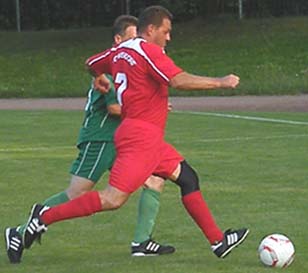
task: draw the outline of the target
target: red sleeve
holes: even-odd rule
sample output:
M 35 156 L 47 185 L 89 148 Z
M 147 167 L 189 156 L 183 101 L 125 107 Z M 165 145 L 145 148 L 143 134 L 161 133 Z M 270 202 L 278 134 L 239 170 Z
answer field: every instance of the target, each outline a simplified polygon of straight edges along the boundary
M 163 49 L 158 46 L 154 44 L 148 43 L 142 43 L 141 46 L 145 53 L 150 73 L 155 79 L 163 84 L 165 84 L 169 85 L 169 81 L 175 76 L 184 70 L 176 65 L 171 58 L 166 55 Z
M 91 72 L 95 75 L 99 75 L 103 73 L 111 74 L 110 58 L 111 56 L 111 48 L 100 53 L 90 57 L 86 60 L 86 65 Z

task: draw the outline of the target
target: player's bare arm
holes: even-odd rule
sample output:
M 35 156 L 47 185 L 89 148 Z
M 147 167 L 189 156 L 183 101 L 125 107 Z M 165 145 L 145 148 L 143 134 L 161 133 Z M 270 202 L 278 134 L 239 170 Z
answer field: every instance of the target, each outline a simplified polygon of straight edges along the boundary
M 121 114 L 121 106 L 118 104 L 111 104 L 107 106 L 107 110 L 110 115 L 120 116 Z
M 194 75 L 186 72 L 182 72 L 174 76 L 170 81 L 170 86 L 177 89 L 188 90 L 200 90 L 220 88 L 236 88 L 236 87 L 239 83 L 239 77 L 235 75 L 231 74 L 224 77 L 217 78 L 200 76 Z
M 107 93 L 109 91 L 110 87 L 110 82 L 108 78 L 103 74 L 96 76 L 94 82 L 94 88 L 98 90 L 102 93 Z

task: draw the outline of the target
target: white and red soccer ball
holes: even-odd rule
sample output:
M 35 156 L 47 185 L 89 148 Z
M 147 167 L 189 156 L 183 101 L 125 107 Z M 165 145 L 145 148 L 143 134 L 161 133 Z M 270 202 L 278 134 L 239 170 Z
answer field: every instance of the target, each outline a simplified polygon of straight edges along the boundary
M 294 246 L 290 239 L 284 235 L 280 234 L 272 234 L 265 237 L 261 242 L 258 249 L 259 257 L 262 263 L 267 266 L 272 267 L 278 267 L 283 268 L 287 267 L 292 263 L 294 259 L 295 251 Z

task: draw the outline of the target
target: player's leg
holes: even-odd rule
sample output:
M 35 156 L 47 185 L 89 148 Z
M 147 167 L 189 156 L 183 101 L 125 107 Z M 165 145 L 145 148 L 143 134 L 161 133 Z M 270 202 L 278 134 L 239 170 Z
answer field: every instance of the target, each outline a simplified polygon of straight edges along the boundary
M 74 199 L 91 190 L 92 190 L 95 185 L 97 181 L 93 181 L 83 177 L 72 175 L 71 180 L 71 181 L 68 187 L 65 191 L 66 197 L 67 195 L 67 199 L 66 201 Z M 44 202 L 43 205 L 48 205 L 46 206 L 52 207 L 59 204 L 64 203 L 64 202 L 52 204 L 49 203 L 51 202 Z
M 42 204 L 50 207 L 55 206 L 59 204 L 67 202 L 67 201 L 76 197 L 82 193 L 89 190 L 93 187 L 94 183 L 91 181 L 82 177 L 72 176 L 70 184 L 67 190 L 63 191 L 51 196 L 42 203 Z M 17 227 L 10 227 L 6 228 L 5 233 L 5 239 L 7 247 L 7 253 L 10 263 L 20 263 L 22 256 L 24 248 L 22 241 L 22 237 L 24 233 L 27 223 L 25 223 Z
M 250 231 L 245 228 L 233 231 L 227 230 L 224 234 L 217 225 L 212 214 L 205 201 L 199 188 L 199 180 L 197 174 L 188 164 L 184 159 L 178 166 L 172 176 L 173 180 L 181 189 L 182 201 L 187 211 L 200 228 L 210 243 L 213 251 L 218 257 L 223 258 L 230 253 L 232 249 L 244 241 Z
M 74 178 L 67 189 L 66 192 L 69 198 L 69 199 L 73 199 L 92 189 L 93 187 L 99 180 L 107 170 L 111 169 L 114 161 L 115 155 L 115 150 L 113 142 L 97 141 L 95 142 L 85 142 L 79 145 L 80 152 L 77 158 L 73 163 L 71 167 L 70 172 Z
M 32 244 L 43 232 L 47 231 L 47 226 L 57 222 L 80 217 L 90 216 L 98 212 L 117 209 L 121 207 L 128 199 L 130 194 L 117 189 L 109 185 L 108 187 L 102 191 L 91 191 L 65 203 L 58 205 L 52 208 L 38 204 L 33 205 L 28 222 L 26 230 L 24 234 L 23 241 L 25 248 L 30 248 Z
M 117 149 L 117 156 L 114 164 L 112 168 L 109 180 L 109 187 L 105 190 L 101 192 L 91 191 L 75 199 L 52 208 L 45 207 L 41 205 L 34 205 L 28 221 L 27 227 L 32 227 L 32 230 L 27 228 L 24 236 L 25 248 L 30 247 L 34 240 L 47 229 L 47 225 L 60 221 L 68 219 L 90 215 L 100 211 L 116 209 L 125 203 L 131 193 L 132 193 L 142 186 L 146 180 L 153 172 L 158 163 L 160 157 L 159 152 L 156 148 L 161 142 L 161 131 L 157 131 L 157 127 L 150 125 L 145 127 L 143 122 L 139 123 L 134 121 L 128 120 L 126 123 L 123 121 L 117 131 L 115 138 Z
M 109 152 L 108 142 L 84 142 L 78 146 L 79 152 L 78 156 L 73 162 L 70 171 L 72 175 L 71 180 L 69 186 L 66 190 L 53 195 L 45 200 L 42 204 L 46 206 L 52 207 L 59 204 L 63 203 L 75 198 L 88 191 L 91 190 L 100 177 L 111 165 L 109 153 L 112 153 L 111 158 L 114 158 L 114 152 L 113 145 L 111 151 Z M 22 237 L 26 224 L 23 224 L 17 228 L 18 232 Z M 103 147 L 105 151 L 105 146 L 107 146 L 107 153 L 99 153 Z M 98 161 L 101 164 L 97 164 Z
M 156 176 L 150 176 L 146 181 L 141 193 L 139 200 L 138 209 L 137 226 L 136 224 L 134 239 L 131 245 L 132 256 L 143 256 L 169 254 L 175 252 L 175 247 L 168 245 L 162 245 L 152 239 L 152 236 L 155 224 L 156 219 L 159 211 L 160 201 L 160 196 L 162 191 L 164 187 L 164 179 L 160 177 Z
M 106 171 L 111 169 L 115 156 L 115 151 L 113 142 L 96 141 L 98 142 L 88 142 L 82 143 L 82 147 L 80 147 L 80 152 L 78 157 L 73 163 L 70 172 L 72 175 L 72 179 L 70 184 L 66 191 L 67 196 L 71 200 L 93 189 L 94 185 L 96 184 Z
M 112 161 L 110 162 L 109 158 L 111 152 L 111 158 L 115 157 L 114 156 L 114 152 L 113 145 L 109 149 L 109 142 L 84 142 L 78 146 L 79 152 L 78 156 L 73 162 L 70 171 L 71 175 L 71 179 L 68 188 L 64 191 L 54 195 L 45 200 L 42 204 L 51 207 L 66 202 L 75 198 L 91 190 L 105 171 L 111 167 Z
M 182 201 L 186 209 L 190 215 L 195 221 L 201 229 L 204 234 L 211 244 L 213 244 L 218 241 L 222 240 L 223 236 L 223 232 L 219 228 L 216 223 L 206 203 L 201 194 L 199 186 L 199 180 L 197 174 L 184 160 L 179 164 L 170 178 L 180 187 L 182 197 Z
M 145 183 L 145 184 L 140 195 L 138 207 L 138 212 L 137 223 L 135 231 L 133 243 L 141 243 L 149 239 L 152 235 L 155 223 L 156 218 L 159 210 L 160 200 L 160 195 L 163 189 L 164 183 L 164 179 L 156 176 L 150 176 Z
M 163 188 L 164 183 L 164 179 L 153 176 L 152 175 L 146 182 L 141 194 L 139 201 L 139 208 L 137 218 L 138 219 L 135 234 L 134 247 L 132 247 L 132 251 L 137 249 L 138 251 L 134 256 L 139 255 L 143 255 L 153 254 L 153 251 L 147 251 L 146 248 L 149 244 L 156 244 L 155 253 L 157 255 L 165 254 L 174 252 L 175 249 L 171 246 L 165 245 L 161 245 L 150 238 L 154 228 L 155 222 L 159 209 L 159 204 L 160 194 Z M 107 168 L 111 168 L 115 154 L 113 146 L 109 148 L 106 146 L 103 153 L 99 152 L 98 154 L 104 154 L 100 157 L 96 157 L 99 159 L 95 164 L 91 164 L 96 167 L 91 178 L 94 180 L 99 177 L 105 172 Z M 88 191 L 86 183 L 81 183 L 78 185 L 79 180 L 76 180 L 67 191 L 68 195 L 71 199 L 80 195 L 84 191 Z
M 79 196 L 86 192 L 90 191 L 93 187 L 95 184 L 94 182 L 90 180 L 83 177 L 72 175 L 71 180 L 69 186 L 66 190 L 53 195 L 45 200 L 42 204 L 46 206 L 52 207 L 66 202 Z M 17 229 L 19 234 L 22 236 L 24 232 L 25 226 L 26 228 L 26 223 L 22 225 L 20 225 Z
M 46 206 L 51 207 L 64 203 L 81 195 L 86 192 L 90 191 L 94 186 L 95 184 L 105 172 L 107 170 L 111 168 L 115 155 L 114 146 L 112 142 L 84 142 L 78 146 L 79 152 L 78 157 L 73 161 L 70 172 L 72 174 L 70 184 L 66 190 L 53 195 L 45 200 L 42 204 Z M 27 223 L 26 223 L 17 227 L 9 228 L 5 229 L 5 238 L 7 245 L 7 254 L 11 263 L 20 263 L 23 251 L 22 237 Z
M 86 216 L 102 211 L 116 209 L 125 203 L 131 193 L 138 189 L 150 175 L 152 172 L 153 166 L 151 170 L 149 165 L 153 164 L 151 160 L 138 157 L 138 151 L 135 154 L 130 147 L 125 146 L 124 151 L 120 151 L 112 168 L 109 180 L 109 186 L 104 190 L 99 192 L 97 191 L 91 191 L 77 198 L 63 204 L 51 208 L 40 205 L 34 205 L 31 211 L 23 241 L 26 248 L 30 247 L 35 239 L 40 236 L 43 232 L 47 230 L 47 226 L 59 221 Z M 138 149 L 142 149 L 138 145 Z
M 216 223 L 213 216 L 204 199 L 200 190 L 199 183 L 199 179 L 197 174 L 184 159 L 180 157 L 175 149 L 166 142 L 162 150 L 162 160 L 160 166 L 158 166 L 158 172 L 163 176 L 167 177 L 174 182 L 180 187 L 183 204 L 189 214 L 200 228 L 212 246 L 213 252 L 219 257 L 225 257 L 230 251 L 244 240 L 248 234 L 249 230 L 244 228 L 239 230 L 222 232 Z
M 66 190 L 53 195 L 46 199 L 42 204 L 51 207 L 68 201 L 75 198 L 88 191 L 92 189 L 94 185 L 97 181 L 99 177 L 99 174 L 94 176 L 95 172 L 93 171 L 93 167 L 99 158 L 99 151 L 102 146 L 105 145 L 105 142 L 98 142 L 96 143 L 86 142 L 79 145 L 79 153 L 77 158 L 73 162 L 70 171 L 71 175 L 72 174 L 69 186 Z M 26 223 L 18 228 L 18 231 L 22 236 L 26 225 Z

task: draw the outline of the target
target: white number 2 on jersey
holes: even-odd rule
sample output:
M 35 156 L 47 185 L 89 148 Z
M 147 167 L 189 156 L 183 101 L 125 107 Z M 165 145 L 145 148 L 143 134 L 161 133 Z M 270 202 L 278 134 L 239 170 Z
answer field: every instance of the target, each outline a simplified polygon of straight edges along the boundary
M 116 75 L 115 79 L 115 83 L 118 84 L 120 84 L 118 88 L 117 89 L 117 99 L 120 105 L 122 105 L 122 95 L 126 89 L 127 87 L 127 78 L 125 73 L 118 72 Z

